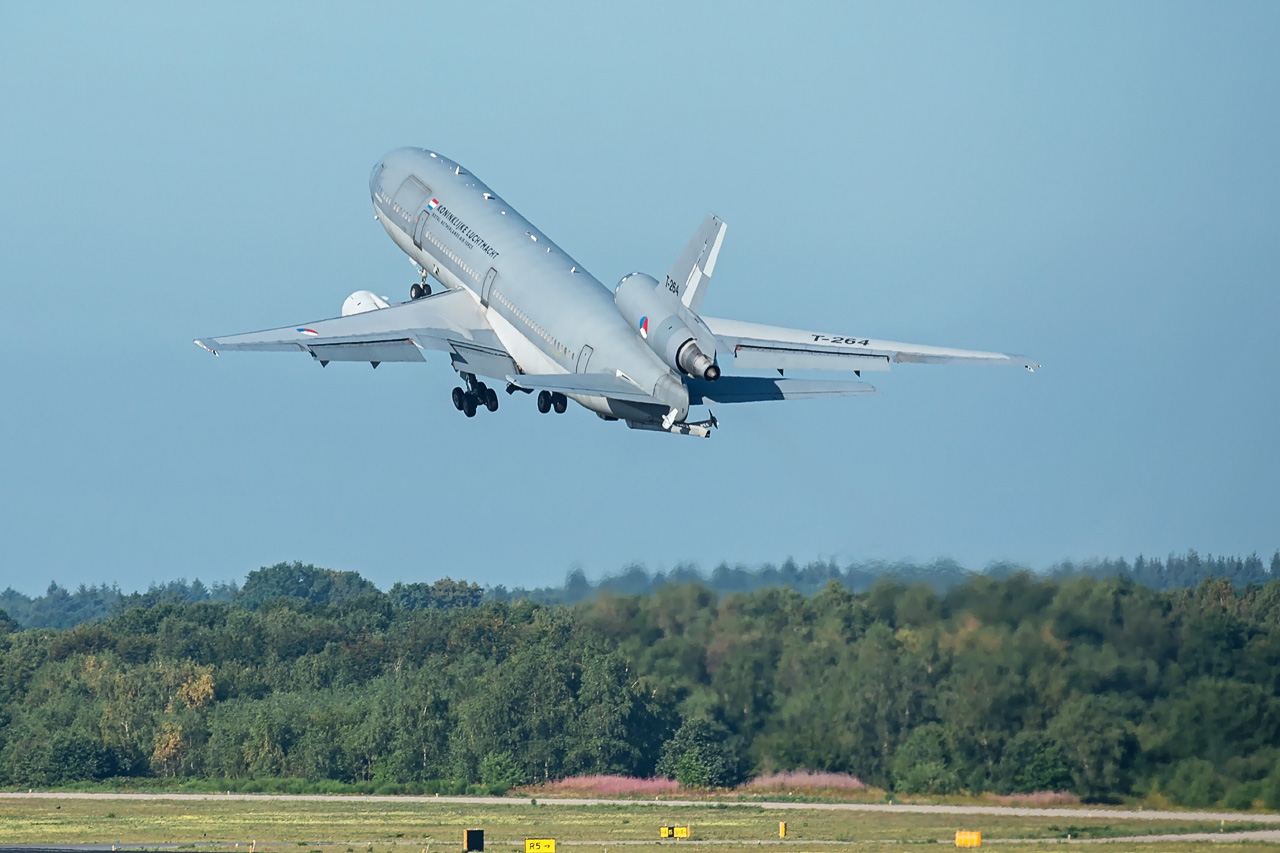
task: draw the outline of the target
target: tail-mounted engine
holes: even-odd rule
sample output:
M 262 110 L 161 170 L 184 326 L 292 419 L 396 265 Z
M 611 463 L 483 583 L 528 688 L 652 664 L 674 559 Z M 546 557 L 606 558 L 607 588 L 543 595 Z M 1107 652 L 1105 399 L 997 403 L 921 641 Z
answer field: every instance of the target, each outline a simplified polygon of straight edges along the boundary
M 715 362 L 714 338 L 699 318 L 673 295 L 664 290 L 654 278 L 642 273 L 632 273 L 621 280 L 615 290 L 615 305 L 620 313 L 638 332 L 652 350 L 674 369 L 697 378 L 713 381 L 720 377 L 720 369 Z

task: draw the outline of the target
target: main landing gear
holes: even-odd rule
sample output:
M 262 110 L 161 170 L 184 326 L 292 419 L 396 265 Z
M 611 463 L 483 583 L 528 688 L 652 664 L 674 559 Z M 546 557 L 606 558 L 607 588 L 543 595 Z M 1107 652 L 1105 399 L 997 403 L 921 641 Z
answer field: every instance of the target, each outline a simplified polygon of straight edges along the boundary
M 467 385 L 465 392 L 462 387 L 455 387 L 452 392 L 452 400 L 455 407 L 469 418 L 474 417 L 478 408 L 482 406 L 492 412 L 497 411 L 498 407 L 498 399 L 495 391 L 476 379 L 473 374 L 460 374 Z
M 557 414 L 563 414 L 567 408 L 567 399 L 565 395 L 558 392 L 550 392 L 543 390 L 539 392 L 537 399 L 537 407 L 539 412 L 545 414 L 549 412 L 553 407 Z

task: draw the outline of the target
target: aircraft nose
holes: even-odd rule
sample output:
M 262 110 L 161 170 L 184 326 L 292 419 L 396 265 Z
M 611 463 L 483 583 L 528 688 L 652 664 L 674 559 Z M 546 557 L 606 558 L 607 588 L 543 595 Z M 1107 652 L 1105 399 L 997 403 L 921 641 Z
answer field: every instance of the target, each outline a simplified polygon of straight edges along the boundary
M 377 197 L 380 187 L 380 178 L 385 166 L 385 160 L 379 160 L 372 170 L 369 183 L 371 198 Z

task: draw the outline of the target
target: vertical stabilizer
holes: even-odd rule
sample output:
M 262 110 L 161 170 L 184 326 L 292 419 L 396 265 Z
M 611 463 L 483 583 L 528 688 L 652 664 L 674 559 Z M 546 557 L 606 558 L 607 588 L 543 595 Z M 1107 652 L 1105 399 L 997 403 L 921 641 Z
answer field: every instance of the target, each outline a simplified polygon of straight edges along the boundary
M 707 289 L 727 227 L 725 223 L 713 214 L 708 214 L 667 274 L 665 286 L 677 296 L 683 304 L 696 314 L 699 310 Z

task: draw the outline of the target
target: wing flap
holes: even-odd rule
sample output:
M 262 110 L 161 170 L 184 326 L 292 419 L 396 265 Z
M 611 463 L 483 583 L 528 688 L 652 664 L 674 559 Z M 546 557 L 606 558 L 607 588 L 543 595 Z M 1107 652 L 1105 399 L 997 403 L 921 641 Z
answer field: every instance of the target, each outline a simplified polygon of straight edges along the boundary
M 452 340 L 451 345 L 453 351 L 451 357 L 453 365 L 460 372 L 471 373 L 497 379 L 503 379 L 518 370 L 517 366 L 505 350 L 478 346 Z
M 662 404 L 658 400 L 621 376 L 600 373 L 594 374 L 534 374 L 510 375 L 505 378 L 515 386 L 529 390 L 544 390 L 571 395 L 594 396 L 639 403 Z
M 734 376 L 722 376 L 714 382 L 690 378 L 684 379 L 689 391 L 690 403 L 694 405 L 710 403 L 721 404 L 871 395 L 879 392 L 868 383 L 849 381 L 788 379 L 782 378 Z
M 314 344 L 308 348 L 316 359 L 324 361 L 395 362 L 420 362 L 425 361 L 420 349 L 410 340 L 388 340 L 384 341 L 366 341 L 354 343 Z

